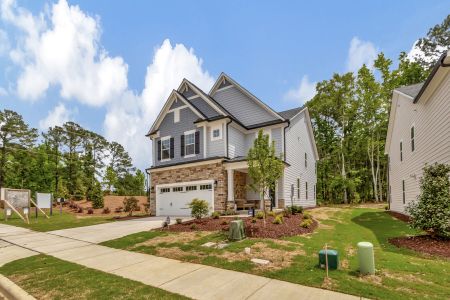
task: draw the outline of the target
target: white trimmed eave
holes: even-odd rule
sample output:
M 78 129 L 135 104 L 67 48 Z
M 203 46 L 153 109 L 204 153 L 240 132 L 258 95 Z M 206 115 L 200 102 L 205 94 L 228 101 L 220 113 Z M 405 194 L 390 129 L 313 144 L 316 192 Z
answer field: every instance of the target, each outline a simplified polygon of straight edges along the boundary
M 203 92 L 201 91 L 194 85 L 188 80 L 184 78 L 182 82 L 177 90 L 180 91 L 181 88 L 185 85 L 186 85 L 191 89 L 200 97 L 205 101 L 219 113 L 224 116 L 227 116 L 227 114 L 219 107 L 203 94 Z
M 277 118 L 281 120 L 285 120 L 284 118 L 280 116 L 280 115 L 250 92 L 226 74 L 222 72 L 218 79 L 216 81 L 212 88 L 208 94 L 211 96 L 215 93 L 220 85 L 220 83 L 224 78 L 243 93 L 252 99 L 261 107 L 270 113 Z
M 442 83 L 450 71 L 450 67 L 439 67 L 439 68 L 429 84 L 428 85 L 419 99 L 417 103 L 419 102 L 425 104 L 433 95 Z M 450 60 L 449 56 L 446 59 Z M 446 63 L 450 64 L 450 62 L 446 62 Z
M 388 129 L 386 138 L 384 155 L 388 155 L 389 154 L 389 150 L 391 142 L 393 129 L 395 120 L 396 111 L 399 95 L 406 95 L 403 93 L 401 93 L 395 90 L 394 90 L 391 103 L 391 107 L 389 117 Z
M 317 148 L 315 140 L 314 131 L 313 131 L 311 119 L 309 113 L 308 107 L 305 107 L 290 119 L 292 120 L 304 113 L 305 115 L 308 131 L 309 134 L 313 145 L 314 154 L 317 161 L 318 160 L 320 159 Z
M 206 117 L 203 115 L 193 106 L 180 95 L 178 91 L 174 90 L 173 90 L 166 101 L 163 107 L 158 115 L 149 132 L 150 133 L 154 131 L 158 128 L 159 128 L 160 124 L 170 109 L 170 107 L 175 100 L 176 99 L 181 101 L 196 114 L 199 118 L 203 119 Z

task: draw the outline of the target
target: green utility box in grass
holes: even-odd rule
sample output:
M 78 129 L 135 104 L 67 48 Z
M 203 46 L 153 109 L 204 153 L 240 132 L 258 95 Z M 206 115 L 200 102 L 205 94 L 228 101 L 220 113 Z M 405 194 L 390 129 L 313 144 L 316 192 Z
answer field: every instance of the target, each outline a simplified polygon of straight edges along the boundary
M 327 253 L 328 264 L 328 268 L 331 269 L 337 269 L 339 264 L 338 253 L 336 250 L 330 250 L 332 249 L 324 250 L 324 249 L 319 251 L 319 265 L 321 268 L 325 268 L 326 266 L 326 255 Z
M 229 233 L 228 239 L 232 241 L 236 241 L 241 240 L 245 238 L 245 233 L 243 220 L 235 220 L 230 222 Z

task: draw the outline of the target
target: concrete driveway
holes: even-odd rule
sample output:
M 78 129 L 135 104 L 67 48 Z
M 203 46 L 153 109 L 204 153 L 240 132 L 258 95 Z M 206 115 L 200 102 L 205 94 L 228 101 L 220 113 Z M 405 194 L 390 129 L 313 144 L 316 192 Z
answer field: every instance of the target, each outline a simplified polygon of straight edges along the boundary
M 67 237 L 76 240 L 94 243 L 99 243 L 110 240 L 115 239 L 135 233 L 158 228 L 162 226 L 162 222 L 166 220 L 166 217 L 149 217 L 147 218 L 142 218 L 123 221 L 118 221 L 96 225 L 80 227 L 68 229 L 58 230 L 47 232 L 47 233 L 63 237 Z M 175 224 L 175 218 L 171 218 L 171 224 Z M 185 217 L 184 216 L 183 221 L 191 218 Z

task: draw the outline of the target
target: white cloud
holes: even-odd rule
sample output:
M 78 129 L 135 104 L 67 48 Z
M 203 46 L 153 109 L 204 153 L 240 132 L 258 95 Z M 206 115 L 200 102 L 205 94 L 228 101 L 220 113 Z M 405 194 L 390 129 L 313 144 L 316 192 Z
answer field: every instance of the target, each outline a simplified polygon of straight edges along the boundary
M 57 126 L 55 125 L 59 126 L 68 121 L 74 120 L 73 119 L 73 117 L 77 112 L 76 108 L 71 110 L 66 108 L 66 106 L 62 103 L 60 103 L 56 106 L 55 106 L 53 110 L 49 111 L 47 117 L 42 120 L 39 122 L 39 126 L 41 130 L 46 130 L 50 127 Z
M 104 122 L 104 127 L 107 138 L 123 144 L 133 158 L 136 165 L 141 168 L 148 167 L 151 163 L 151 145 L 149 139 L 145 135 L 156 118 L 160 110 L 164 104 L 172 90 L 177 88 L 183 78 L 187 78 L 202 89 L 207 90 L 212 86 L 214 80 L 210 74 L 203 68 L 201 59 L 196 56 L 193 49 L 188 49 L 182 44 L 176 44 L 172 46 L 171 42 L 167 38 L 161 46 L 155 49 L 152 63 L 147 68 L 145 83 L 145 87 L 141 94 L 137 95 L 129 91 L 125 93 L 121 99 L 109 106 Z
M 362 41 L 357 37 L 353 37 L 350 43 L 350 46 L 348 54 L 347 63 L 347 71 L 355 72 L 359 70 L 360 67 L 365 63 L 367 67 L 372 68 L 374 59 L 375 61 L 378 51 L 374 44 L 369 41 Z
M 425 62 L 432 63 L 436 62 L 439 58 L 441 54 L 438 54 L 434 56 L 425 56 L 422 50 L 417 46 L 418 41 L 419 40 L 415 41 L 407 55 L 407 58 L 411 61 L 415 61 L 419 58 L 425 61 Z M 438 46 L 437 49 L 436 49 L 438 53 L 443 53 L 448 50 L 448 47 Z
M 288 101 L 293 101 L 297 102 L 301 105 L 302 105 L 307 101 L 314 97 L 316 93 L 316 82 L 310 82 L 308 76 L 304 75 L 302 78 L 300 83 L 298 87 L 293 89 L 288 90 L 285 94 L 283 98 Z
M 121 57 L 112 57 L 100 46 L 100 36 L 101 30 L 98 17 L 90 17 L 77 6 L 69 6 L 66 0 L 61 0 L 57 3 L 52 5 L 48 14 L 42 14 L 35 16 L 23 8 L 17 6 L 13 0 L 3 0 L 1 7 L 1 18 L 15 26 L 22 34 L 18 39 L 17 45 L 10 53 L 11 60 L 22 68 L 22 72 L 17 81 L 17 92 L 22 99 L 35 100 L 41 98 L 51 86 L 59 87 L 61 96 L 67 99 L 74 98 L 83 103 L 94 106 L 100 106 L 121 95 L 127 88 L 127 75 L 128 67 Z

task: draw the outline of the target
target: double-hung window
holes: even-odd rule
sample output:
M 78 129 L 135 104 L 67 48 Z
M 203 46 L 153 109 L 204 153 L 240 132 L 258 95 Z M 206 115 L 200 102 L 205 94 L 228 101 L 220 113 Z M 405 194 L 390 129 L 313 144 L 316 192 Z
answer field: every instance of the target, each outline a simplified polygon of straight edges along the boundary
M 400 161 L 403 161 L 403 144 L 401 140 L 400 143 Z
M 305 151 L 305 168 L 307 168 L 308 167 L 307 154 Z
M 403 204 L 407 203 L 406 202 L 406 197 L 405 184 L 405 180 L 402 180 L 402 196 Z
M 161 157 L 163 160 L 168 159 L 170 159 L 170 138 L 166 138 L 168 139 L 163 139 L 161 142 Z
M 297 178 L 297 199 L 300 199 L 300 178 Z
M 185 136 L 185 156 L 192 155 L 196 154 L 195 153 L 195 132 L 191 132 L 193 133 L 186 133 Z
M 308 199 L 308 182 L 305 182 L 305 199 Z
M 416 127 L 412 126 L 410 131 L 411 141 L 411 151 L 414 152 L 415 150 L 415 128 Z

